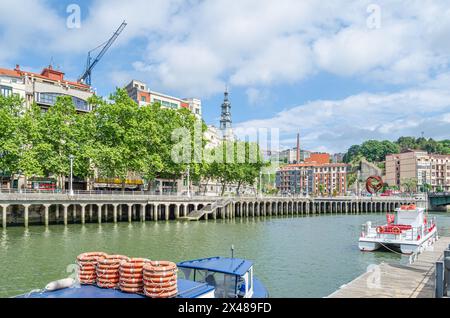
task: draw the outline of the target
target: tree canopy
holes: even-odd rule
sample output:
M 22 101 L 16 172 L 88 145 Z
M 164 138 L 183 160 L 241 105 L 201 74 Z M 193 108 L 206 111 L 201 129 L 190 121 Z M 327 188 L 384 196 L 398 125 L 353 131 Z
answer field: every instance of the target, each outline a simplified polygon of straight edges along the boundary
M 156 178 L 176 180 L 183 176 L 189 168 L 192 181 L 214 178 L 223 184 L 236 183 L 239 189 L 242 184 L 254 184 L 264 164 L 256 144 L 245 142 L 224 143 L 212 152 L 216 160 L 206 160 L 205 140 L 203 136 L 207 128 L 206 123 L 196 118 L 188 109 L 170 109 L 161 107 L 159 103 L 141 107 L 130 98 L 124 89 L 118 89 L 106 100 L 96 96 L 88 100 L 93 110 L 88 113 L 78 114 L 70 96 L 60 96 L 54 105 L 44 111 L 35 104 L 27 108 L 21 99 L 15 96 L 9 97 L 0 97 L 0 118 L 3 128 L 0 132 L 0 173 L 22 174 L 26 177 L 43 176 L 52 176 L 57 178 L 59 186 L 64 188 L 65 178 L 70 172 L 70 155 L 74 156 L 74 175 L 81 178 L 88 178 L 96 175 L 106 178 L 119 178 L 124 190 L 127 177 L 131 175 L 144 178 L 150 184 Z M 233 162 L 223 160 L 231 149 Z M 178 161 L 178 152 L 184 153 Z

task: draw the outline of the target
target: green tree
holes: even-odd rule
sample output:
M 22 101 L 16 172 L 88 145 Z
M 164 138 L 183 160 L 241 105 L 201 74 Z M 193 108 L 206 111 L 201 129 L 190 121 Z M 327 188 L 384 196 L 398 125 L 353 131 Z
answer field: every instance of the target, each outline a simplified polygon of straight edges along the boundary
M 411 194 L 415 192 L 417 188 L 418 181 L 417 178 L 407 178 L 409 179 L 405 179 L 402 181 L 402 185 L 406 192 L 411 193 Z

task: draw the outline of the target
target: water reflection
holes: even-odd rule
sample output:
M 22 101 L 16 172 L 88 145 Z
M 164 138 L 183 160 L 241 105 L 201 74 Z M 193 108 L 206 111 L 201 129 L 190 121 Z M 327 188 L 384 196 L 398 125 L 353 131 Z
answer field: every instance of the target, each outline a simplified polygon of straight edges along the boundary
M 282 217 L 238 218 L 230 220 L 212 220 L 197 222 L 173 222 L 175 221 L 94 224 L 44 227 L 34 226 L 26 230 L 21 227 L 11 227 L 2 231 L 0 239 L 0 267 L 2 271 L 0 278 L 0 296 L 4 297 L 26 292 L 32 289 L 41 288 L 49 282 L 66 276 L 66 265 L 72 263 L 80 252 L 101 250 L 110 253 L 116 253 L 149 258 L 155 260 L 167 260 L 178 261 L 218 255 L 229 256 L 231 244 L 235 247 L 235 256 L 251 259 L 255 262 L 255 273 L 269 289 L 271 295 L 275 297 L 325 297 L 344 284 L 366 271 L 369 265 L 384 262 L 406 263 L 408 259 L 395 254 L 386 252 L 368 253 L 360 253 L 357 243 L 362 224 L 368 220 L 381 221 L 385 219 L 384 214 L 365 214 L 363 215 L 340 215 L 305 217 Z M 441 235 L 450 235 L 450 214 L 436 214 Z

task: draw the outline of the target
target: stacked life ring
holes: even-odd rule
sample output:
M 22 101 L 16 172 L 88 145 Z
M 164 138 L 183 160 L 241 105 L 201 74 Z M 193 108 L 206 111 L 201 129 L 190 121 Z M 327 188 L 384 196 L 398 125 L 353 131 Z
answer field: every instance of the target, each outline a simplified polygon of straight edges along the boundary
M 176 296 L 178 292 L 177 287 L 177 267 L 175 263 L 166 261 L 151 261 L 144 264 L 143 271 L 144 294 L 148 297 L 155 298 L 168 298 Z
M 91 285 L 96 283 L 97 275 L 96 270 L 97 262 L 107 257 L 107 254 L 102 252 L 91 252 L 89 253 L 83 253 L 77 256 L 78 274 L 78 278 L 81 284 L 87 285 L 91 284 Z
M 123 291 L 129 293 L 134 293 L 143 294 L 143 267 L 145 263 L 149 261 L 149 260 L 142 258 L 133 258 L 128 261 L 124 262 L 120 265 L 119 274 L 120 278 L 119 279 L 119 288 Z
M 108 255 L 100 260 L 99 261 L 96 270 L 97 278 L 96 282 L 98 287 L 114 289 L 118 287 L 120 274 L 119 273 L 119 269 L 122 263 L 127 262 L 130 260 L 127 256 L 119 255 Z

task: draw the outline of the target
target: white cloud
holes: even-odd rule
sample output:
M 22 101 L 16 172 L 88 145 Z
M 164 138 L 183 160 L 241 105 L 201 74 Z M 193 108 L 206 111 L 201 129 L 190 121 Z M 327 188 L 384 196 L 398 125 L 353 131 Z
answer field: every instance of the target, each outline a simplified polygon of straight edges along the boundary
M 326 150 L 332 152 L 345 151 L 350 146 L 368 139 L 386 139 L 393 140 L 403 135 L 419 136 L 423 130 L 427 136 L 432 136 L 436 138 L 449 138 L 450 90 L 435 88 L 431 82 L 429 85 L 408 89 L 395 93 L 375 94 L 365 93 L 357 94 L 341 100 L 321 100 L 312 102 L 279 112 L 271 118 L 238 123 L 235 130 L 239 136 L 244 135 L 249 129 L 268 128 L 276 128 L 280 130 L 281 146 L 292 147 L 293 135 L 300 131 L 302 136 L 302 144 L 307 148 L 314 150 Z
M 32 42 L 34 49 L 50 56 L 58 54 L 64 59 L 64 54 L 84 53 L 101 43 L 110 36 L 124 18 L 129 24 L 115 44 L 114 48 L 130 45 L 131 51 L 136 43 L 137 56 L 135 66 L 140 63 L 139 71 L 128 65 L 114 66 L 110 72 L 127 72 L 140 75 L 143 80 L 152 81 L 162 89 L 176 92 L 182 95 L 197 95 L 203 98 L 222 90 L 225 82 L 244 87 L 265 86 L 299 82 L 318 72 L 325 71 L 342 76 L 356 77 L 367 81 L 379 81 L 398 84 L 417 84 L 447 70 L 450 53 L 450 45 L 447 38 L 450 31 L 450 9 L 446 0 L 427 1 L 377 1 L 382 11 L 381 28 L 374 30 L 367 28 L 367 8 L 372 1 L 365 1 L 267 0 L 244 0 L 240 1 L 218 0 L 205 1 L 189 0 L 107 0 L 92 1 L 88 10 L 82 10 L 81 29 L 67 29 L 66 22 L 67 12 L 56 12 L 49 2 L 25 0 L 20 1 L 4 0 L 0 5 L 0 62 L 8 62 Z

